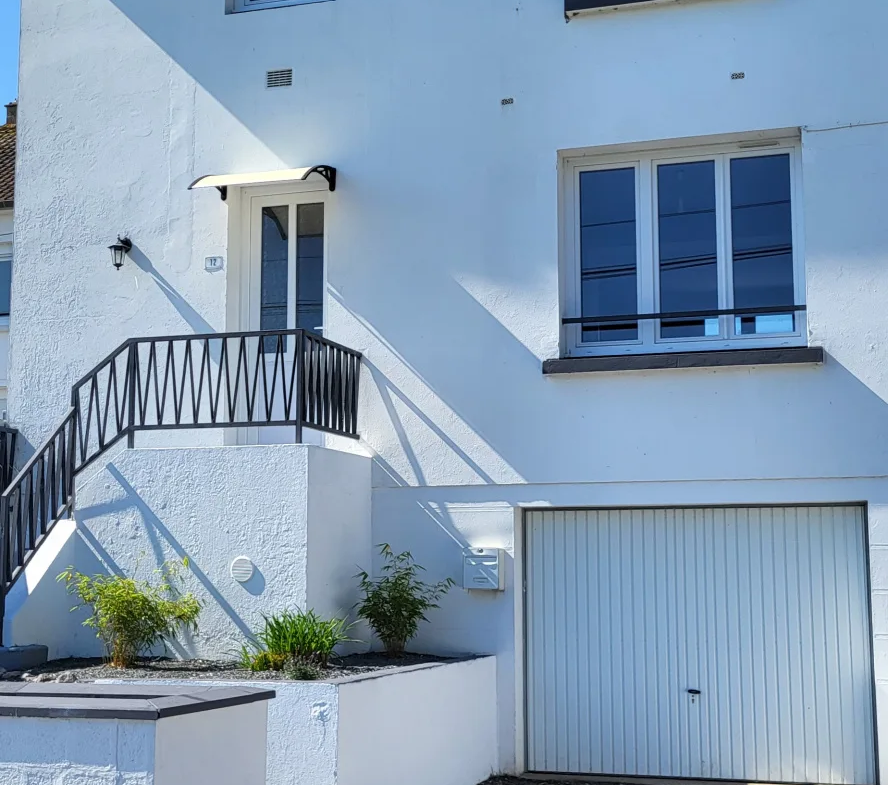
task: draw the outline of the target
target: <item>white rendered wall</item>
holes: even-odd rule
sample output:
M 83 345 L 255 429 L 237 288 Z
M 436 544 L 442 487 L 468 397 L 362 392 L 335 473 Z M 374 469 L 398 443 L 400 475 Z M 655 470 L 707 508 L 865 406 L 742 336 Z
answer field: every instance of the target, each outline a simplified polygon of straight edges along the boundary
M 476 785 L 498 769 L 496 735 L 496 659 L 485 658 L 449 664 L 377 673 L 329 682 L 262 682 L 276 692 L 276 699 L 261 705 L 268 707 L 267 746 L 267 785 L 388 785 L 411 782 L 421 785 Z M 196 682 L 209 686 L 256 686 L 256 682 L 206 682 Z M 139 684 L 179 684 L 183 682 L 151 680 Z M 133 684 L 132 680 L 106 680 L 101 683 Z M 157 785 L 166 785 L 159 767 Z M 158 750 L 164 736 L 158 734 Z
M 7 595 L 4 622 L 4 643 L 25 645 L 38 642 L 47 646 L 49 658 L 54 659 L 76 656 L 100 656 L 103 652 L 93 630 L 82 625 L 89 614 L 86 609 L 72 611 L 78 600 L 67 593 L 66 586 L 57 580 L 58 574 L 71 565 L 89 575 L 105 571 L 103 563 L 84 538 L 78 535 L 74 521 L 59 521 Z
M 1 717 L 0 722 L 0 782 L 18 785 L 88 785 L 159 785 L 154 777 L 155 729 L 153 722 L 114 720 L 52 719 L 19 717 Z
M 10 785 L 184 785 L 265 785 L 266 721 L 269 702 L 261 701 L 251 704 L 151 721 L 0 717 L 0 782 Z
M 327 163 L 339 166 L 339 188 L 328 200 L 327 335 L 365 353 L 360 430 L 376 457 L 373 540 L 410 548 L 432 577 L 459 576 L 459 552 L 465 544 L 507 546 L 521 568 L 515 504 L 632 505 L 869 501 L 879 713 L 888 718 L 888 423 L 888 296 L 888 109 L 884 101 L 888 53 L 883 41 L 888 9 L 883 0 L 859 0 L 852 11 L 833 0 L 705 0 L 590 15 L 565 24 L 558 0 L 505 3 L 338 0 L 226 17 L 220 0 L 88 0 L 59 7 L 55 0 L 24 0 L 16 270 L 14 274 L 11 414 L 32 443 L 51 429 L 67 405 L 70 383 L 127 335 L 236 327 L 230 320 L 229 274 L 238 267 L 236 190 L 224 204 L 215 192 L 187 193 L 187 183 L 202 174 Z M 557 164 L 560 150 L 777 129 L 801 128 L 809 340 L 829 353 L 824 367 L 689 370 L 542 378 L 541 362 L 557 355 L 559 338 Z M 416 647 L 499 653 L 500 756 L 504 768 L 521 768 L 520 596 L 510 567 L 505 594 L 469 596 L 455 589 L 422 629 Z M 112 271 L 106 248 L 118 232 L 130 232 L 138 251 L 120 274 Z M 294 88 L 265 91 L 265 70 L 293 66 Z M 203 257 L 226 254 L 226 273 L 204 273 Z M 888 759 L 888 721 L 883 721 L 881 759 Z
M 412 782 L 423 785 L 476 785 L 498 771 L 497 736 L 496 659 L 491 657 L 437 667 L 420 668 L 389 677 L 382 673 L 369 677 L 346 681 L 339 686 L 339 720 L 338 785 L 387 785 Z
M 156 724 L 156 739 L 154 777 L 154 785 L 266 785 L 266 745 L 268 701 L 259 702 L 206 712 L 194 713 L 162 719 Z
M 337 685 L 324 682 L 261 682 L 262 686 L 275 690 L 276 698 L 263 704 L 267 706 L 267 774 L 266 785 L 302 785 L 337 785 L 337 754 L 339 734 L 339 694 Z M 256 682 L 207 682 L 188 682 L 209 686 L 239 686 L 256 687 Z M 182 681 L 162 680 L 137 682 L 141 684 L 181 685 Z M 100 683 L 121 684 L 134 684 L 131 680 L 106 680 Z
M 51 654 L 95 655 L 101 652 L 95 639 L 79 627 L 83 613 L 67 614 L 72 604 L 54 578 L 70 564 L 89 574 L 109 570 L 148 579 L 159 565 L 188 558 L 189 567 L 181 570 L 180 586 L 192 591 L 203 603 L 198 633 L 175 648 L 179 655 L 233 657 L 248 635 L 261 627 L 263 616 L 288 608 L 314 608 L 322 613 L 347 615 L 357 599 L 356 564 L 369 564 L 370 461 L 366 457 L 302 445 L 279 445 L 182 449 L 139 449 L 121 452 L 77 488 L 77 530 L 54 550 L 26 581 L 19 581 L 10 597 L 7 626 L 13 643 L 40 642 L 50 646 Z M 238 556 L 248 556 L 256 566 L 253 577 L 242 585 L 230 576 L 230 562 Z M 338 580 L 323 580 L 326 573 Z

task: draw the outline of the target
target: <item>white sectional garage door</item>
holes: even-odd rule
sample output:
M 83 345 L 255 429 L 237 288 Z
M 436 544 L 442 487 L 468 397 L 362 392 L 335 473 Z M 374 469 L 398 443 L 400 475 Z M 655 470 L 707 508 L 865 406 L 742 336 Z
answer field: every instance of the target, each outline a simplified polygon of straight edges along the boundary
M 547 511 L 526 514 L 526 676 L 527 768 L 531 771 L 743 780 L 749 782 L 874 783 L 873 690 L 863 508 L 847 507 L 802 507 Z

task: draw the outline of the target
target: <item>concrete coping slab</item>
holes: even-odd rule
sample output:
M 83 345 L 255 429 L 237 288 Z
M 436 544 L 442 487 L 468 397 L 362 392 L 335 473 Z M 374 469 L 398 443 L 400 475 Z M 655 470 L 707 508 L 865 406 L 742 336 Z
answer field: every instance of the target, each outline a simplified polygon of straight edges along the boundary
M 129 684 L 9 684 L 0 685 L 0 717 L 30 717 L 64 719 L 110 719 L 156 721 L 169 717 L 216 710 L 275 698 L 275 691 L 265 688 L 200 686 L 164 686 Z
M 48 658 L 48 648 L 43 645 L 27 645 L 24 646 L 0 647 L 0 668 L 6 671 L 24 671 L 45 664 Z

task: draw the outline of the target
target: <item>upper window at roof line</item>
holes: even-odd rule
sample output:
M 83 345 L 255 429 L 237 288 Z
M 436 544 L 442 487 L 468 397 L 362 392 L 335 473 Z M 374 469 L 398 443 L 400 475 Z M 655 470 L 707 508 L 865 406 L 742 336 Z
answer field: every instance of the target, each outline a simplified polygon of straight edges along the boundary
M 309 4 L 323 2 L 327 2 L 330 0 L 227 0 L 227 13 L 235 13 L 290 6 Z
M 798 220 L 801 201 L 796 192 L 797 143 L 768 142 L 766 147 L 745 149 L 737 145 L 636 154 L 565 159 L 564 178 L 563 314 L 570 318 L 610 317 L 600 322 L 569 323 L 564 326 L 563 347 L 566 355 L 597 355 L 804 345 L 807 339 L 804 303 L 804 276 Z M 665 314 L 657 318 L 638 318 L 649 314 Z
M 576 15 L 591 12 L 598 12 L 610 10 L 616 10 L 623 7 L 630 7 L 634 5 L 649 5 L 660 2 L 660 0 L 565 0 L 564 7 L 564 13 L 569 18 Z

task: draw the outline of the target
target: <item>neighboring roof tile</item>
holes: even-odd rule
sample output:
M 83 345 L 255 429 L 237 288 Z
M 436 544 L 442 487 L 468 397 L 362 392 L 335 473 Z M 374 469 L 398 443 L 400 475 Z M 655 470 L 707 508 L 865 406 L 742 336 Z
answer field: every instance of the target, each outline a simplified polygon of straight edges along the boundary
M 0 126 L 0 208 L 11 206 L 14 198 L 16 140 L 16 124 L 11 124 Z

